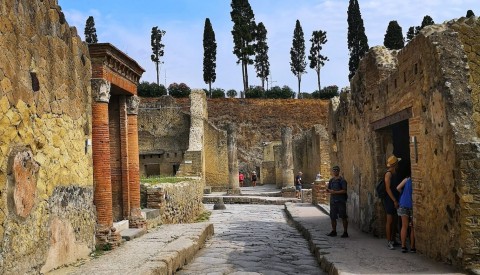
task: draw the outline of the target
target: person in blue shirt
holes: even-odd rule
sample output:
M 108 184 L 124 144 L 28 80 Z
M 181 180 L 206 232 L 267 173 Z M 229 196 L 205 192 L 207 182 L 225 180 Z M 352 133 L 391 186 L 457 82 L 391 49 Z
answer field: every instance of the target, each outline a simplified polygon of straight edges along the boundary
M 413 204 L 412 195 L 413 191 L 411 178 L 407 177 L 397 186 L 397 190 L 402 193 L 401 194 L 399 202 L 399 207 L 397 211 L 398 215 L 401 219 L 402 223 L 401 233 L 400 236 L 401 236 L 402 254 L 407 252 L 406 242 L 408 230 L 410 226 L 410 252 L 414 253 L 416 252 L 415 243 L 415 237 L 413 223 Z
M 330 215 L 332 230 L 327 236 L 333 237 L 337 236 L 336 228 L 337 222 L 338 217 L 342 218 L 344 231 L 341 237 L 344 238 L 348 238 L 348 218 L 346 209 L 347 193 L 347 183 L 345 179 L 339 175 L 340 171 L 339 166 L 333 166 L 332 171 L 333 176 L 330 180 L 326 192 L 330 194 Z

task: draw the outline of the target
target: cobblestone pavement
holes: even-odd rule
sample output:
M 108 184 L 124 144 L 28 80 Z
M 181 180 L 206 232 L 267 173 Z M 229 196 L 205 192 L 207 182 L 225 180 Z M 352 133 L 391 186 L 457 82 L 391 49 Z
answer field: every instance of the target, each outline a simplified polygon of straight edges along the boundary
M 210 220 L 214 225 L 215 235 L 205 243 L 205 247 L 200 250 L 193 261 L 175 274 L 191 274 L 270 274 L 274 275 L 291 274 L 324 274 L 317 262 L 308 249 L 308 243 L 294 227 L 288 224 L 284 210 L 284 206 L 270 205 L 232 205 L 226 205 L 227 210 L 212 210 L 214 205 L 205 205 L 212 213 Z

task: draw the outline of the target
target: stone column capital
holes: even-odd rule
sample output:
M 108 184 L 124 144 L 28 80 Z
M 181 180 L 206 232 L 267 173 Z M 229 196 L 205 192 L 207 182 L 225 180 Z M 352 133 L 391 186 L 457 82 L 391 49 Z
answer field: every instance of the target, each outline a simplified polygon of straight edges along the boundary
M 104 79 L 100 78 L 92 78 L 91 80 L 92 96 L 93 100 L 97 102 L 101 102 L 108 103 L 110 98 L 110 93 L 111 83 Z
M 131 96 L 127 97 L 127 114 L 130 115 L 138 115 L 138 111 L 139 107 L 140 99 L 138 96 L 134 95 L 135 96 Z

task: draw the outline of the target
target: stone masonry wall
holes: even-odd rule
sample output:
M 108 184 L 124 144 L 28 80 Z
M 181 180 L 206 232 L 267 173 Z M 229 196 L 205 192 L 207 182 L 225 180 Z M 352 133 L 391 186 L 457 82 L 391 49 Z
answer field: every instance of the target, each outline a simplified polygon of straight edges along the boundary
M 205 165 L 205 180 L 208 186 L 211 186 L 215 190 L 226 190 L 229 185 L 228 155 L 227 148 L 227 133 L 224 131 L 217 128 L 212 124 L 206 121 L 203 125 L 206 125 L 205 131 L 204 148 L 206 162 Z
M 327 178 L 330 176 L 329 169 L 330 171 L 330 165 L 328 141 L 328 133 L 326 129 L 323 125 L 316 125 L 309 130 L 294 138 L 293 149 L 294 167 L 295 175 L 299 171 L 303 171 L 303 182 L 309 184 L 313 183 L 318 173 Z
M 385 170 L 385 161 L 394 148 L 390 123 L 408 120 L 408 135 L 410 154 L 404 161 L 410 161 L 414 191 L 414 220 L 418 250 L 432 258 L 468 268 L 479 266 L 480 244 L 478 224 L 480 213 L 476 210 L 480 199 L 475 179 L 480 177 L 478 166 L 478 137 L 475 131 L 476 126 L 473 119 L 472 89 L 469 63 L 478 63 L 478 55 L 467 55 L 460 35 L 450 23 L 427 27 L 400 51 L 389 51 L 382 47 L 373 47 L 362 60 L 359 69 L 351 82 L 351 92 L 342 94 L 338 103 L 332 104 L 330 118 L 332 145 L 332 157 L 343 168 L 341 173 L 349 183 L 349 197 L 348 210 L 350 219 L 364 231 L 382 234 L 384 213 L 380 202 L 374 195 L 374 186 Z M 477 19 L 467 30 L 477 33 L 480 27 Z M 477 47 L 478 41 L 471 48 Z
M 183 182 L 167 184 L 163 184 L 156 186 L 150 186 L 146 188 L 142 188 L 147 194 L 143 197 L 147 200 L 146 204 L 148 208 L 160 209 L 162 224 L 187 223 L 193 222 L 204 209 L 202 204 L 204 182 L 200 179 Z
M 171 176 L 173 172 L 172 165 L 181 163 L 183 159 L 183 154 L 188 148 L 190 120 L 190 116 L 184 113 L 170 96 L 165 96 L 153 103 L 144 98 L 141 101 L 138 117 L 140 162 L 140 170 L 142 175 L 146 175 L 146 166 L 158 164 L 160 175 L 164 175 Z M 151 160 L 151 155 L 156 156 L 155 160 Z
M 94 232 L 95 214 L 93 204 L 92 152 L 86 140 L 91 140 L 91 90 L 90 86 L 91 68 L 86 45 L 82 42 L 75 29 L 69 27 L 56 1 L 5 0 L 1 2 L 0 9 L 0 89 L 0 274 L 21 274 L 45 272 L 55 267 L 72 262 L 81 257 L 86 257 L 94 247 Z

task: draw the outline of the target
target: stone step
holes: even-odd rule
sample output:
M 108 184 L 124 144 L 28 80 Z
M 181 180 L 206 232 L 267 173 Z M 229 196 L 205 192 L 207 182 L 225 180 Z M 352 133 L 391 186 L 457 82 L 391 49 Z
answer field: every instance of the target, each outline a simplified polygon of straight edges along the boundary
M 129 228 L 129 221 L 127 220 L 124 220 L 116 222 L 113 223 L 113 227 L 115 227 L 117 232 L 120 232 Z
M 160 216 L 160 210 L 158 209 L 143 208 L 145 209 L 141 209 L 141 214 L 144 219 L 148 220 L 150 219 L 154 219 Z
M 122 230 L 120 233 L 123 239 L 127 241 L 129 241 L 135 238 L 137 238 L 147 233 L 147 230 L 142 228 L 127 228 L 129 229 Z

